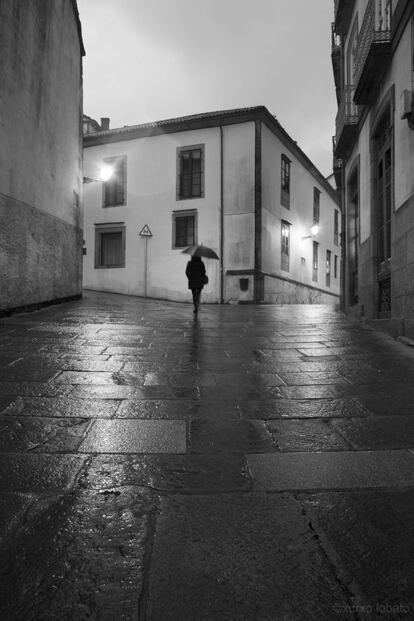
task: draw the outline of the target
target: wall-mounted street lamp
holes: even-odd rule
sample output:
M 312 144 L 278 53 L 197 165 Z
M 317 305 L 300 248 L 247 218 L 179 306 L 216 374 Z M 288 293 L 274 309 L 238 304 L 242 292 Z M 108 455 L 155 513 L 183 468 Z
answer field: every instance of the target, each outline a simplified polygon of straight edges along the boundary
M 94 182 L 107 182 L 112 176 L 114 171 L 112 166 L 105 164 L 99 170 L 99 179 L 95 179 L 90 177 L 83 177 L 83 183 L 86 184 Z
M 319 225 L 315 223 L 310 228 L 310 232 L 311 234 L 306 236 L 302 236 L 301 239 L 302 241 L 313 237 L 319 234 Z

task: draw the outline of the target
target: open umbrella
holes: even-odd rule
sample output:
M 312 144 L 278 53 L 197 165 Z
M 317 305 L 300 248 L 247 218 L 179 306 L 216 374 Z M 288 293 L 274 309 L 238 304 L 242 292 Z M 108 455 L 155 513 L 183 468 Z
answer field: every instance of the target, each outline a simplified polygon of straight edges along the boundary
M 219 260 L 218 256 L 214 250 L 201 244 L 197 245 L 190 246 L 181 252 L 192 256 L 201 257 L 215 259 Z

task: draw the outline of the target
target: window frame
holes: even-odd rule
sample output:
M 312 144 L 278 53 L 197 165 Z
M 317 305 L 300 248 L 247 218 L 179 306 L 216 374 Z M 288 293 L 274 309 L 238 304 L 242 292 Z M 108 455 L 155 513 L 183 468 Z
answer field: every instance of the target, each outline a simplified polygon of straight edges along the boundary
M 319 224 L 320 220 L 320 200 L 321 192 L 318 188 L 314 186 L 313 191 L 313 224 Z
M 126 228 L 125 223 L 104 223 L 100 224 L 95 224 L 95 244 L 94 267 L 96 269 L 114 269 L 125 268 L 126 260 Z M 121 259 L 119 263 L 115 264 L 103 264 L 102 259 L 102 237 L 106 234 L 112 234 L 114 233 L 121 233 Z
M 318 278 L 319 258 L 319 243 L 315 241 L 313 241 L 312 252 L 312 281 L 314 282 L 318 282 Z
M 198 244 L 198 214 L 197 210 L 182 210 L 178 211 L 174 211 L 172 214 L 172 249 L 182 250 L 182 249 L 192 245 Z M 177 232 L 176 225 L 177 219 L 184 218 L 189 218 L 194 217 L 194 223 L 193 244 L 189 243 L 182 245 L 177 245 Z
M 282 153 L 281 155 L 280 184 L 281 192 L 280 199 L 281 205 L 290 210 L 291 183 L 291 161 L 286 155 Z
M 331 267 L 332 255 L 332 251 L 327 249 L 326 252 L 326 264 L 325 262 L 326 268 L 325 273 L 326 277 L 325 281 L 326 287 L 330 287 L 331 285 Z
M 334 210 L 334 245 L 338 246 L 339 244 L 339 210 L 335 209 Z
M 112 178 L 109 180 L 102 183 L 102 207 L 105 208 L 125 206 L 127 202 L 126 198 L 127 190 L 127 154 L 124 155 L 107 157 L 102 159 L 104 163 L 110 166 L 114 166 L 114 163 L 121 162 L 122 170 L 122 179 L 118 185 L 122 187 L 122 200 L 111 201 L 107 200 L 108 187 L 114 184 L 114 179 Z M 114 191 L 115 197 L 117 194 L 116 188 Z
M 291 224 L 283 219 L 281 222 L 281 270 L 288 272 L 290 271 L 290 234 Z M 287 235 L 284 235 L 284 231 L 287 231 Z
M 205 144 L 197 144 L 193 145 L 186 145 L 177 147 L 176 152 L 176 201 L 187 200 L 201 199 L 205 198 Z M 197 151 L 201 151 L 200 160 L 200 194 L 193 195 L 191 191 L 191 196 L 186 196 L 182 195 L 181 188 L 182 167 L 183 155 L 184 153 Z M 191 181 L 191 187 L 192 185 L 192 179 Z

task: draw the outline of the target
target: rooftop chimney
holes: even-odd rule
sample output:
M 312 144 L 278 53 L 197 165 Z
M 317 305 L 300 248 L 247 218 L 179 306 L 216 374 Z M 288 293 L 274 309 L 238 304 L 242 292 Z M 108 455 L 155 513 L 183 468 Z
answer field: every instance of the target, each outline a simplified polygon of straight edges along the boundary
M 110 120 L 110 118 L 106 117 L 101 117 L 101 130 L 104 131 L 109 130 Z

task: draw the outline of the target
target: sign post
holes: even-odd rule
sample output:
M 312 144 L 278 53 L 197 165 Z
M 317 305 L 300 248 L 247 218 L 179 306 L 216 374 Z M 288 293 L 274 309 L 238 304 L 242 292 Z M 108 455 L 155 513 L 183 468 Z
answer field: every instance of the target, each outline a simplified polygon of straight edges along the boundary
M 139 233 L 140 237 L 145 239 L 145 243 L 144 266 L 144 297 L 147 298 L 147 288 L 148 266 L 148 239 L 153 236 L 147 224 L 146 223 Z

